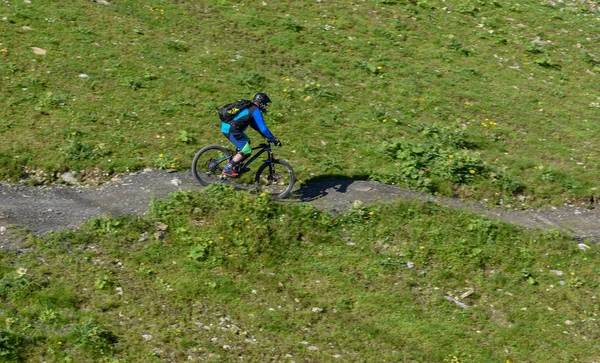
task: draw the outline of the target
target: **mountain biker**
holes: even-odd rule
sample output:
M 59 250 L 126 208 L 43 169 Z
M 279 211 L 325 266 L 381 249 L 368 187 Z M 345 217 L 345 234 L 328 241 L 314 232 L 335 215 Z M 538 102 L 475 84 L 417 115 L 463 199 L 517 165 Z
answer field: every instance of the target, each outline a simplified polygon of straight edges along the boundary
M 235 169 L 238 164 L 249 156 L 252 152 L 250 145 L 250 139 L 244 132 L 249 126 L 258 132 L 270 142 L 274 143 L 277 146 L 281 146 L 281 142 L 275 138 L 266 125 L 263 118 L 263 113 L 267 113 L 267 104 L 272 102 L 266 93 L 258 92 L 254 96 L 250 106 L 242 110 L 228 123 L 222 122 L 221 130 L 224 135 L 236 148 L 237 152 L 228 164 L 223 170 L 222 175 L 230 177 L 236 177 L 240 175 Z

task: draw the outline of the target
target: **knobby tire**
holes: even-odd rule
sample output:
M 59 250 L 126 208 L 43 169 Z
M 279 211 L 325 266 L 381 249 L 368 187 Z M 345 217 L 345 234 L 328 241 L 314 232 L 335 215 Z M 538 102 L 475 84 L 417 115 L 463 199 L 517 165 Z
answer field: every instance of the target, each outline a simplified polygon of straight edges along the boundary
M 224 147 L 219 145 L 208 145 L 200 150 L 195 156 L 192 165 L 192 171 L 195 178 L 198 182 L 204 186 L 207 186 L 215 182 L 221 181 L 221 175 L 222 171 L 226 166 L 231 155 L 230 151 Z M 220 163 L 216 163 L 217 159 L 223 159 Z
M 255 180 L 256 186 L 259 192 L 267 192 L 277 199 L 285 199 L 291 192 L 295 182 L 295 175 L 293 169 L 287 161 L 283 160 L 274 160 L 271 162 L 266 162 L 260 166 L 256 173 Z M 270 166 L 274 167 L 276 180 L 270 180 Z

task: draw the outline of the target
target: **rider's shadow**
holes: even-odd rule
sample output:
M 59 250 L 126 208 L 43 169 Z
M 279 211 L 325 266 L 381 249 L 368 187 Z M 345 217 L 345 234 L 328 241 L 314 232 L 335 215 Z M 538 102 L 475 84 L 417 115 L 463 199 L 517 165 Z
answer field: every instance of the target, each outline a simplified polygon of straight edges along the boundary
M 333 177 L 319 178 L 312 181 L 308 181 L 299 189 L 294 194 L 298 199 L 304 202 L 312 201 L 323 197 L 333 192 L 336 193 L 345 193 L 348 191 L 348 187 L 355 181 L 351 179 L 346 179 L 339 177 L 331 176 Z

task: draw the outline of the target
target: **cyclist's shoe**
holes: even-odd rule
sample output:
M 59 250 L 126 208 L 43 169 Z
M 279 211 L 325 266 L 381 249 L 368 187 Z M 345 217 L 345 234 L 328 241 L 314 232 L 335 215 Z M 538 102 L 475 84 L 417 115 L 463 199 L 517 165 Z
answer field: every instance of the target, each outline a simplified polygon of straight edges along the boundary
M 246 173 L 246 172 L 250 171 L 250 168 L 247 167 L 241 168 L 241 164 L 237 164 L 233 169 L 234 171 L 240 174 Z
M 225 176 L 235 178 L 239 176 L 239 174 L 228 165 L 223 170 L 222 175 Z

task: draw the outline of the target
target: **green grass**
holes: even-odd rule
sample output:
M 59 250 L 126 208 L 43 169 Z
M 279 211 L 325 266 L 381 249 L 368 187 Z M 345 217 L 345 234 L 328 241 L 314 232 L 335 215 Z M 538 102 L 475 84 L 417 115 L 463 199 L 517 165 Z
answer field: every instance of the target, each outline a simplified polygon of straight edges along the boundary
M 363 176 L 437 194 L 465 197 L 526 207 L 584 200 L 598 188 L 598 81 L 597 26 L 600 15 L 592 2 L 454 1 L 273 2 L 203 1 L 114 1 L 109 6 L 86 1 L 5 1 L 0 3 L 0 138 L 0 179 L 13 181 L 44 170 L 50 182 L 69 169 L 77 175 L 122 173 L 147 167 L 187 169 L 197 149 L 209 143 L 226 143 L 219 130 L 216 111 L 222 104 L 265 90 L 274 101 L 266 122 L 286 146 L 276 154 L 291 161 L 301 182 L 330 175 Z M 304 204 L 277 205 L 266 198 L 215 187 L 196 193 L 181 193 L 164 202 L 153 202 L 148 218 L 96 219 L 79 230 L 26 239 L 21 250 L 0 253 L 0 359 L 12 361 L 182 361 L 191 358 L 205 361 L 268 360 L 362 361 L 452 361 L 457 362 L 598 361 L 598 245 L 584 251 L 559 232 L 524 231 L 477 216 L 429 204 L 358 205 L 335 218 Z M 464 310 L 446 297 L 453 297 L 470 307 Z M 46 49 L 46 55 L 34 55 L 32 47 Z
M 233 191 L 219 185 L 199 192 L 174 194 L 170 200 L 152 203 L 149 218 L 96 219 L 77 232 L 55 233 L 44 238 L 29 238 L 24 253 L 11 252 L 0 255 L 0 357 L 26 361 L 107 361 L 129 362 L 197 359 L 203 361 L 254 361 L 279 360 L 350 361 L 504 362 L 545 361 L 594 361 L 599 358 L 598 341 L 598 245 L 584 251 L 560 232 L 523 232 L 512 226 L 431 204 L 394 203 L 369 206 L 357 205 L 335 218 L 303 204 L 275 204 L 267 198 Z M 445 298 L 451 295 L 470 307 L 465 310 Z M 565 273 L 559 277 L 553 270 Z
M 275 101 L 266 122 L 286 146 L 278 153 L 292 162 L 301 181 L 328 174 L 367 175 L 386 182 L 438 194 L 484 199 L 492 203 L 523 200 L 512 205 L 529 206 L 587 200 L 598 189 L 598 111 L 600 55 L 596 53 L 598 12 L 593 3 L 532 1 L 524 4 L 513 1 L 367 1 L 355 4 L 323 2 L 277 2 L 197 1 L 184 4 L 173 1 L 114 1 L 110 6 L 93 3 L 37 1 L 30 4 L 11 0 L 0 4 L 0 78 L 5 86 L 0 98 L 0 178 L 15 180 L 39 170 L 47 171 L 49 180 L 56 180 L 58 173 L 71 170 L 81 177 L 95 167 L 108 174 L 138 170 L 147 166 L 189 168 L 194 153 L 206 143 L 227 143 L 219 131 L 216 109 L 233 99 L 247 97 L 262 89 Z M 400 144 L 423 151 L 428 159 L 410 153 L 399 156 L 388 152 L 388 146 Z M 47 55 L 34 55 L 31 47 L 44 48 Z

